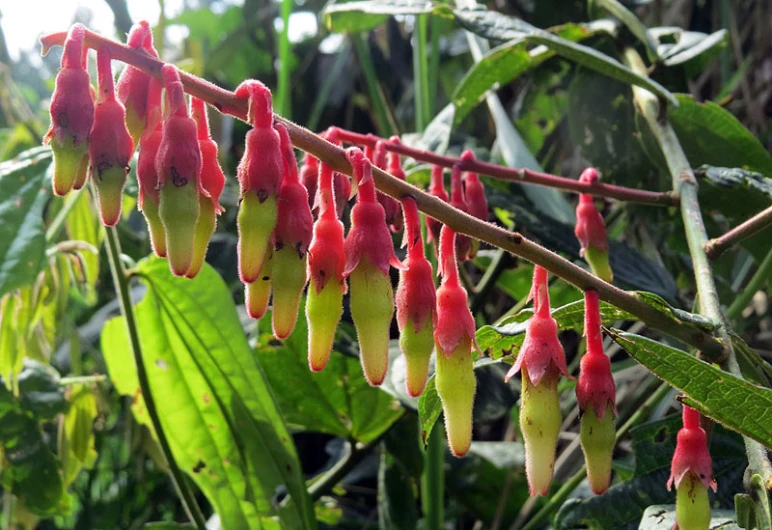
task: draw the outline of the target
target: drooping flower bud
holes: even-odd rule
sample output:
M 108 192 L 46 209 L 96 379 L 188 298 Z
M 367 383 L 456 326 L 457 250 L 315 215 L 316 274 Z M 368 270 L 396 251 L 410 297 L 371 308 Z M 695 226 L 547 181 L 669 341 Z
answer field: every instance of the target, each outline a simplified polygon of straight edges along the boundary
M 520 415 L 520 424 L 524 438 L 526 454 L 526 471 L 531 495 L 548 495 L 553 473 L 556 447 L 561 421 L 561 417 L 557 387 L 560 374 L 568 375 L 564 353 L 557 335 L 557 323 L 550 313 L 550 305 L 546 270 L 536 265 L 530 297 L 534 300 L 534 314 L 528 322 L 524 340 L 515 363 L 506 375 L 506 381 L 522 369 L 522 389 Z
M 468 213 L 466 203 L 462 178 L 462 172 L 459 165 L 454 165 L 451 174 L 451 197 L 450 204 L 455 208 Z M 469 259 L 469 254 L 471 249 L 472 241 L 470 237 L 465 235 L 459 235 L 456 239 L 456 253 L 459 264 L 460 263 Z
M 467 212 L 474 217 L 487 222 L 488 216 L 488 205 L 483 184 L 479 179 L 478 174 L 473 172 L 466 172 L 464 178 L 464 193 Z M 477 255 L 480 245 L 480 241 L 476 239 L 472 239 L 469 253 L 470 259 Z M 462 153 L 461 160 L 475 160 L 474 153 L 470 150 L 466 150 Z
M 395 299 L 398 326 L 400 331 L 400 345 L 406 361 L 406 386 L 408 394 L 413 397 L 419 396 L 423 391 L 427 381 L 430 357 L 434 346 L 434 326 L 436 322 L 436 296 L 431 265 L 425 256 L 421 234 L 420 220 L 415 200 L 409 197 L 402 200 L 402 210 L 404 214 L 405 234 L 405 242 L 407 250 L 406 268 L 401 271 Z
M 296 324 L 301 296 L 307 281 L 307 252 L 312 239 L 313 227 L 313 219 L 308 202 L 307 191 L 300 182 L 295 154 L 287 129 L 281 123 L 275 126 L 280 135 L 285 175 L 279 193 L 276 229 L 274 233 L 275 247 L 272 284 L 273 290 L 273 330 L 276 337 L 282 340 L 290 335 Z
M 90 173 L 96 189 L 96 195 L 103 224 L 113 227 L 119 220 L 121 215 L 122 197 L 129 169 L 129 162 L 133 154 L 134 144 L 125 124 L 125 110 L 115 97 L 110 55 L 106 48 L 100 48 L 97 54 L 98 78 L 98 95 L 89 145 Z
M 435 381 L 438 394 L 442 402 L 448 443 L 452 453 L 457 457 L 464 456 L 470 447 L 472 435 L 472 416 L 476 382 L 473 368 L 472 349 L 476 348 L 474 319 L 468 307 L 467 293 L 460 283 L 456 259 L 456 234 L 449 226 L 442 226 L 439 244 L 439 272 L 442 276 L 442 283 L 437 292 L 437 322 L 434 334 L 437 353 L 436 377 Z
M 81 189 L 86 181 L 88 165 L 88 142 L 94 118 L 94 100 L 86 63 L 87 54 L 84 45 L 86 28 L 81 24 L 74 24 L 70 30 L 65 42 L 60 71 L 57 75 L 56 82 L 50 105 L 51 126 L 44 139 L 52 148 L 54 161 L 53 180 L 53 189 L 55 194 L 61 196 L 73 189 Z
M 333 171 L 327 163 L 321 162 L 319 166 L 319 215 L 313 229 L 313 235 L 308 254 L 308 275 L 310 283 L 306 305 L 306 313 L 309 331 L 308 361 L 312 371 L 321 371 L 327 364 L 332 348 L 336 329 L 342 313 L 342 299 L 346 289 L 344 273 L 346 261 L 344 249 L 344 228 L 336 212 L 336 201 L 333 185 Z
M 613 272 L 609 264 L 608 245 L 606 227 L 603 218 L 593 202 L 593 196 L 588 194 L 580 194 L 576 212 L 577 220 L 575 228 L 575 234 L 581 245 L 581 254 L 587 261 L 595 275 L 608 282 L 613 282 Z M 599 176 L 594 168 L 586 168 L 580 176 L 580 182 L 593 183 L 598 182 Z
M 610 361 L 603 351 L 598 295 L 596 291 L 585 291 L 585 334 L 587 342 L 586 352 L 581 360 L 580 372 L 576 388 L 577 400 L 581 414 L 581 443 L 585 458 L 590 485 L 594 493 L 601 494 L 608 489 L 610 482 L 612 457 L 615 441 L 615 386 L 611 371 Z
M 146 113 L 147 127 L 142 134 L 139 145 L 139 155 L 137 165 L 137 176 L 139 188 L 138 205 L 144 216 L 148 225 L 152 247 L 157 257 L 166 257 L 166 232 L 159 215 L 160 196 L 158 187 L 159 181 L 155 163 L 163 135 L 161 115 L 162 111 L 161 103 L 162 91 L 162 86 L 154 77 L 149 83 Z
M 145 127 L 151 125 L 147 122 L 148 96 L 151 76 L 136 67 L 127 64 L 117 81 L 116 88 L 118 99 L 126 107 L 126 124 L 135 144 L 139 142 Z M 157 58 L 158 54 L 153 45 L 153 36 L 148 22 L 143 20 L 133 25 L 128 35 L 127 45 L 136 50 L 140 50 L 152 57 Z
M 304 161 L 300 171 L 300 180 L 303 186 L 306 188 L 308 196 L 309 207 L 314 210 L 318 207 L 317 202 L 318 177 L 319 171 L 319 163 L 318 159 L 309 153 L 306 153 L 304 157 Z
M 156 168 L 160 198 L 159 207 L 159 215 L 165 229 L 167 254 L 172 272 L 179 276 L 185 275 L 193 262 L 196 228 L 200 213 L 199 194 L 208 195 L 201 185 L 202 162 L 195 121 L 189 117 L 182 85 L 177 68 L 167 64 L 162 68 L 162 72 L 166 94 L 166 117 L 163 124 L 162 137 L 156 158 Z
M 443 175 L 444 169 L 442 166 L 434 165 L 431 171 L 431 180 L 429 188 L 429 193 L 445 202 L 449 202 L 449 196 L 445 188 Z M 439 221 L 427 216 L 426 221 L 428 230 L 427 239 L 429 242 L 434 241 L 439 245 L 439 239 L 442 223 Z
M 362 364 L 366 378 L 371 385 L 378 386 L 383 382 L 388 366 L 388 347 L 390 323 L 394 312 L 394 298 L 389 272 L 389 265 L 401 270 L 403 266 L 395 256 L 390 232 L 386 224 L 385 211 L 377 199 L 375 186 L 372 178 L 370 162 L 358 148 L 351 148 L 346 151 L 347 158 L 351 164 L 358 183 L 357 202 L 351 212 L 351 226 L 345 241 L 346 266 L 345 273 L 349 277 L 351 314 L 357 330 Z
M 671 474 L 667 484 L 668 490 L 675 484 L 676 490 L 676 523 L 681 530 L 706 530 L 710 527 L 711 510 L 708 494 L 708 488 L 716 489 L 716 483 L 713 478 L 712 461 L 708 449 L 706 433 L 700 425 L 700 414 L 696 410 L 684 405 L 683 410 L 683 427 L 678 433 L 676 447 L 671 466 Z
M 218 159 L 218 148 L 216 142 L 211 138 L 209 127 L 206 105 L 203 100 L 191 96 L 191 114 L 197 126 L 197 136 L 202 159 L 201 184 L 208 196 L 202 194 L 198 196 L 199 201 L 200 213 L 196 228 L 193 260 L 186 276 L 191 279 L 197 275 L 204 263 L 210 239 L 216 228 L 216 216 L 224 211 L 219 202 L 225 183 L 225 177 Z
M 252 129 L 247 133 L 245 141 L 245 151 L 237 169 L 237 176 L 240 182 L 241 200 L 238 217 L 239 241 L 239 272 L 242 282 L 251 283 L 257 279 L 268 249 L 270 237 L 276 225 L 277 205 L 276 198 L 283 175 L 283 158 L 281 152 L 279 133 L 273 128 L 272 98 L 270 90 L 259 81 L 247 80 L 236 88 L 236 97 L 249 99 L 248 119 Z
M 384 210 L 387 225 L 392 225 L 401 223 L 401 215 L 399 203 L 393 198 L 378 191 L 377 198 Z M 393 158 L 396 154 L 396 166 L 399 166 L 399 155 L 396 153 L 389 153 L 387 157 L 386 147 L 386 142 L 383 140 L 377 140 L 373 156 L 374 156 L 373 165 L 387 172 L 393 163 Z M 386 163 L 388 157 L 389 164 Z

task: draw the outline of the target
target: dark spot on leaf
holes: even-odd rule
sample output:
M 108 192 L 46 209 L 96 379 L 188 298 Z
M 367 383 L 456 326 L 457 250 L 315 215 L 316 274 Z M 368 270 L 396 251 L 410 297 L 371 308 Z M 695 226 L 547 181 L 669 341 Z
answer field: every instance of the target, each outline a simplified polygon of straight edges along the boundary
M 667 434 L 667 430 L 665 427 L 661 427 L 663 428 L 659 429 L 653 438 L 654 443 L 659 444 L 660 444 L 664 443 L 667 439 L 668 438 Z
M 204 460 L 199 460 L 196 464 L 192 469 L 194 473 L 198 473 L 203 470 L 206 466 L 206 464 L 202 461 Z

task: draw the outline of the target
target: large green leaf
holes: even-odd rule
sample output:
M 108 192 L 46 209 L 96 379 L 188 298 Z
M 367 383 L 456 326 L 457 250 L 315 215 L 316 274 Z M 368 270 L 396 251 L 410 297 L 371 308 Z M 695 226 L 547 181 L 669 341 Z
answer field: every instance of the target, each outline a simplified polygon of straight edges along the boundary
M 266 523 L 262 518 L 279 516 L 285 528 L 314 528 L 315 522 L 296 451 L 260 365 L 248 345 L 228 289 L 216 272 L 207 264 L 194 280 L 172 277 L 166 261 L 152 258 L 141 262 L 136 269 L 148 286 L 147 294 L 136 307 L 137 324 L 151 388 L 161 421 L 177 463 L 201 488 L 215 508 L 225 528 L 260 528 Z M 137 386 L 128 387 L 123 379 L 131 370 L 132 359 L 123 318 L 108 321 L 102 334 L 102 347 L 111 377 L 121 393 L 136 396 Z M 277 505 L 276 497 L 285 488 L 292 500 L 283 508 Z M 136 386 L 136 375 L 128 380 Z
M 736 168 L 703 166 L 694 171 L 700 183 L 699 194 L 701 206 L 707 211 L 719 211 L 727 220 L 730 226 L 736 226 L 772 205 L 772 178 L 767 178 L 760 174 Z M 759 263 L 765 258 L 769 250 L 769 242 L 772 238 L 772 226 L 739 242 Z
M 479 347 L 484 351 L 488 351 L 493 358 L 500 358 L 504 353 L 516 355 L 525 337 L 526 323 L 533 314 L 533 309 L 529 308 L 520 311 L 516 314 L 505 318 L 493 326 L 484 326 L 478 329 L 476 335 Z M 714 325 L 702 317 L 672 307 L 659 297 L 651 293 L 639 292 L 635 295 L 646 303 L 669 315 L 682 321 L 683 325 L 690 326 L 699 331 L 713 330 Z M 552 310 L 552 316 L 557 320 L 559 332 L 570 329 L 576 330 L 579 334 L 583 331 L 584 319 L 584 300 L 578 300 Z M 607 325 L 619 320 L 637 320 L 635 316 L 620 309 L 604 301 L 600 301 L 600 311 L 602 322 Z
M 402 415 L 403 411 L 398 401 L 381 389 L 372 387 L 366 381 L 358 358 L 344 355 L 334 350 L 326 367 L 321 372 L 315 373 L 308 368 L 307 346 L 308 334 L 303 310 L 291 336 L 278 346 L 270 339 L 261 342 L 268 343 L 257 347 L 258 357 L 286 421 L 295 428 L 326 433 L 365 443 L 379 437 Z
M 676 94 L 680 106 L 668 110 L 668 118 L 674 129 L 691 166 L 695 168 L 704 164 L 721 167 L 740 168 L 772 176 L 772 157 L 757 138 L 736 118 L 727 110 L 712 102 L 697 103 L 692 96 L 684 94 Z M 654 159 L 661 160 L 661 152 L 648 127 L 639 118 L 638 125 L 647 151 Z
M 525 38 L 520 37 L 501 45 L 487 52 L 482 59 L 469 69 L 457 86 L 451 98 L 456 108 L 455 123 L 459 124 L 482 99 L 487 91 L 499 85 L 505 85 L 555 55 L 555 51 L 544 47 L 529 48 Z M 578 41 L 583 40 L 606 30 L 609 24 L 606 20 L 585 24 L 569 24 L 555 29 L 558 35 L 570 41 Z
M 16 158 L 7 162 L 0 163 L 0 297 L 9 291 L 32 283 L 44 265 L 46 244 L 43 217 L 43 210 L 50 194 L 48 187 L 44 185 L 47 170 L 51 163 L 51 151 L 47 148 L 38 148 L 27 151 Z
M 4 454 L 4 468 L 2 472 L 2 485 L 23 501 L 26 509 L 39 516 L 61 515 L 69 511 L 69 500 L 65 491 L 60 462 L 47 446 L 42 434 L 39 423 L 40 419 L 24 402 L 25 393 L 19 399 L 8 390 L 4 381 L 0 381 L 0 441 Z M 27 405 L 38 400 L 33 389 L 27 398 Z M 31 369 L 36 372 L 30 375 L 31 380 L 41 377 L 36 367 Z M 44 399 L 45 403 L 51 399 Z
M 66 219 L 66 227 L 69 238 L 72 240 L 85 242 L 97 249 L 101 247 L 104 232 L 101 228 L 99 215 L 91 199 L 90 193 L 85 190 L 76 196 L 67 197 L 66 201 L 76 201 Z M 80 253 L 83 265 L 86 290 L 85 297 L 88 302 L 96 303 L 96 283 L 99 277 L 100 263 L 100 258 L 98 253 L 84 251 Z
M 672 415 L 665 419 L 645 424 L 631 430 L 632 445 L 635 456 L 635 471 L 632 479 L 614 485 L 602 495 L 571 499 L 562 506 L 556 517 L 554 527 L 558 530 L 585 528 L 596 530 L 633 530 L 637 528 L 645 509 L 652 504 L 674 503 L 675 491 L 666 490 L 677 433 L 681 426 L 680 415 Z M 713 456 L 713 469 L 718 485 L 718 492 L 712 496 L 716 506 L 728 508 L 733 505 L 734 493 L 742 488 L 742 475 L 747 464 L 742 438 L 718 425 L 711 434 L 710 449 Z
M 613 16 L 621 21 L 627 28 L 644 46 L 646 50 L 648 58 L 652 61 L 656 61 L 657 57 L 656 43 L 645 26 L 638 17 L 626 8 L 626 7 L 616 0 L 591 0 L 599 8 L 606 11 Z
M 641 336 L 616 330 L 610 330 L 611 337 L 633 357 L 659 377 L 686 394 L 684 401 L 715 421 L 754 439 L 766 446 L 772 448 L 772 390 L 758 386 L 729 374 L 714 366 L 698 359 L 688 353 Z
M 378 510 L 379 528 L 383 530 L 412 530 L 416 528 L 418 520 L 417 505 L 414 485 L 409 472 L 398 459 L 384 451 L 381 455 L 378 476 Z
M 522 39 L 530 44 L 541 44 L 551 49 L 558 55 L 623 82 L 642 87 L 669 101 L 672 105 L 677 106 L 678 102 L 674 96 L 660 84 L 636 73 L 615 59 L 601 52 L 530 25 L 523 21 L 492 11 L 469 11 L 459 10 L 454 12 L 459 23 L 468 29 L 486 38 L 504 41 Z

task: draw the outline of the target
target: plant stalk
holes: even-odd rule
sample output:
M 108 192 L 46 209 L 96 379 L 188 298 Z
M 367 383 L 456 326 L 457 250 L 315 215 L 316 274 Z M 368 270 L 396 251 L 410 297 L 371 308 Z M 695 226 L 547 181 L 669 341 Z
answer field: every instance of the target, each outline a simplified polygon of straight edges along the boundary
M 710 240 L 705 245 L 705 252 L 711 260 L 715 260 L 727 250 L 739 242 L 752 236 L 766 228 L 772 226 L 772 206 L 771 206 L 718 237 Z
M 188 517 L 198 530 L 206 530 L 206 522 L 195 499 L 194 494 L 181 470 L 177 465 L 160 419 L 151 390 L 148 376 L 144 362 L 140 342 L 138 328 L 131 300 L 129 288 L 129 281 L 122 264 L 120 257 L 121 252 L 117 231 L 114 227 L 104 227 L 106 248 L 111 271 L 122 314 L 126 323 L 129 345 L 134 357 L 141 392 L 156 435 L 170 470 L 172 480 L 183 507 Z
M 444 480 L 445 452 L 444 439 L 442 427 L 435 424 L 428 438 L 423 471 L 421 478 L 421 503 L 425 520 L 424 529 L 429 530 L 440 530 L 444 522 Z

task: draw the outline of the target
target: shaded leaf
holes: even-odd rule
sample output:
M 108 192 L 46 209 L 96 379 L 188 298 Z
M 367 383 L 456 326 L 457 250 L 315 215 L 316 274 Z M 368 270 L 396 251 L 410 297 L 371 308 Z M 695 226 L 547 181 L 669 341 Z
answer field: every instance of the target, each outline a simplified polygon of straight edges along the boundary
M 611 337 L 635 359 L 659 377 L 685 394 L 684 402 L 724 425 L 756 440 L 766 446 L 772 448 L 772 390 L 752 384 L 725 372 L 715 366 L 699 360 L 688 353 L 641 336 L 616 330 L 610 330 Z
M 412 530 L 417 527 L 418 513 L 414 483 L 408 471 L 400 462 L 387 452 L 383 452 L 381 456 L 378 474 L 378 514 L 379 528 L 385 530 Z
M 58 453 L 62 461 L 64 483 L 69 486 L 83 468 L 91 468 L 96 460 L 97 454 L 94 445 L 93 423 L 98 414 L 97 401 L 94 391 L 86 386 L 72 386 L 69 402 L 69 408 L 60 423 Z
M 665 504 L 675 502 L 675 492 L 666 489 L 677 433 L 681 426 L 680 415 L 675 414 L 661 420 L 642 425 L 631 430 L 632 445 L 635 456 L 635 471 L 632 479 L 613 486 L 602 495 L 571 499 L 562 506 L 556 517 L 554 527 L 558 530 L 566 530 L 580 527 L 596 530 L 633 530 L 637 528 L 645 509 L 653 504 Z M 747 464 L 742 439 L 734 433 L 717 425 L 711 434 L 710 449 L 713 458 L 713 467 L 718 486 L 717 494 L 709 493 L 718 506 L 728 508 L 732 506 L 734 493 L 742 487 L 742 475 Z
M 306 322 L 301 308 L 301 315 L 291 336 L 280 345 L 262 345 L 257 347 L 257 354 L 281 410 L 288 423 L 295 428 L 326 433 L 365 443 L 377 438 L 399 418 L 403 412 L 399 403 L 383 390 L 370 386 L 364 377 L 359 359 L 333 352 L 325 369 L 317 373 L 312 372 L 308 366 L 307 347 L 308 335 Z
M 216 272 L 207 264 L 194 280 L 172 277 L 166 260 L 152 258 L 139 263 L 137 270 L 149 288 L 144 298 L 135 308 L 146 368 L 161 421 L 178 464 L 200 487 L 220 515 L 223 527 L 248 528 L 264 526 L 268 521 L 261 518 L 278 515 L 286 528 L 314 528 L 315 521 L 295 449 L 261 368 L 248 345 L 228 289 Z M 129 372 L 132 359 L 123 319 L 118 317 L 108 322 L 102 334 L 102 348 L 112 378 L 120 392 L 135 396 L 138 388 L 123 388 L 118 376 Z M 277 506 L 278 498 L 287 492 L 293 501 L 283 508 Z
M 531 44 L 543 44 L 560 56 L 597 71 L 603 74 L 629 84 L 640 86 L 665 99 L 676 107 L 679 103 L 675 97 L 666 89 L 658 83 L 636 73 L 615 59 L 592 48 L 571 41 L 530 25 L 519 19 L 515 19 L 493 11 L 467 11 L 459 10 L 454 12 L 459 23 L 466 28 L 486 38 L 507 41 L 515 39 L 522 39 Z
M 52 162 L 51 151 L 43 147 L 30 150 L 7 162 L 0 163 L 0 297 L 15 289 L 32 283 L 44 265 L 46 244 L 43 217 L 43 209 L 51 193 L 45 185 L 46 171 Z
M 637 16 L 627 9 L 626 7 L 616 0 L 592 0 L 597 7 L 606 11 L 613 16 L 621 21 L 627 28 L 645 47 L 649 61 L 656 61 L 657 57 L 656 43 L 649 33 L 646 27 Z
M 671 530 L 674 526 L 676 514 L 675 509 L 675 505 L 656 505 L 648 507 L 644 512 L 639 526 L 639 530 Z M 739 526 L 735 524 L 736 514 L 731 510 L 711 510 L 712 516 L 709 527 L 724 530 L 740 530 Z

